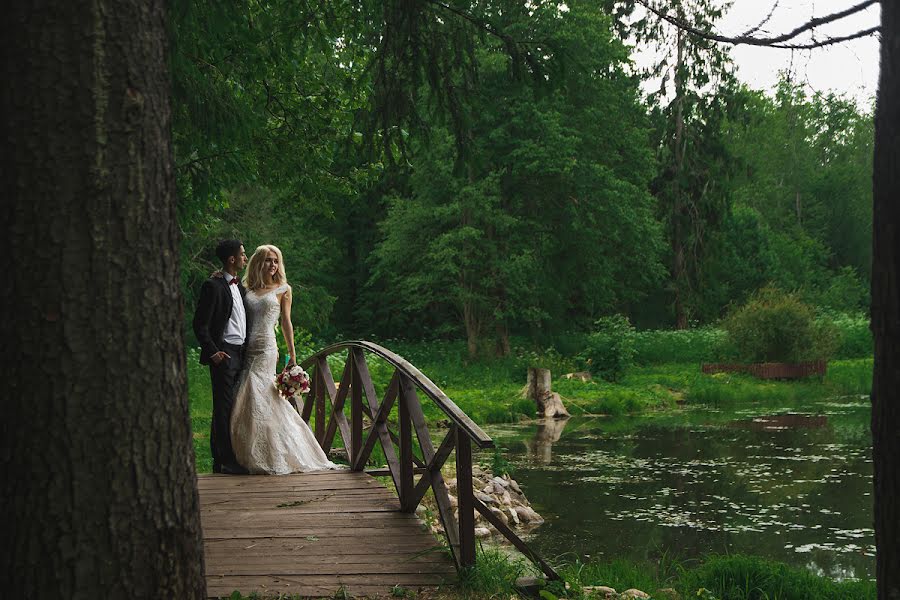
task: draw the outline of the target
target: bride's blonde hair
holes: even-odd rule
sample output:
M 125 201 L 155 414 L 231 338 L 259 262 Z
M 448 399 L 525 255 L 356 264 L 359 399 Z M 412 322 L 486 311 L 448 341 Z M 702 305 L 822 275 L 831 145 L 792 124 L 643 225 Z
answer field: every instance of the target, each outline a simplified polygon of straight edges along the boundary
M 266 286 L 265 273 L 265 260 L 270 252 L 274 252 L 278 259 L 278 268 L 273 278 L 275 285 L 287 284 L 287 282 L 282 253 L 279 248 L 273 245 L 262 245 L 257 247 L 250 259 L 243 280 L 244 286 L 251 290 L 261 289 Z

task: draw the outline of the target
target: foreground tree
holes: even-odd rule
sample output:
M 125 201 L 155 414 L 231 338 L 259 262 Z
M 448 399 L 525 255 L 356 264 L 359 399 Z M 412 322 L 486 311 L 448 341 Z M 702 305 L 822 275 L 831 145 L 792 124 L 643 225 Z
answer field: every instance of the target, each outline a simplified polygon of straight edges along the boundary
M 875 141 L 873 187 L 873 205 L 872 324 L 875 346 L 875 355 L 872 397 L 872 422 L 874 469 L 874 513 L 876 544 L 876 574 L 878 582 L 878 597 L 883 600 L 900 598 L 900 343 L 900 196 L 900 6 L 896 1 L 881 2 L 881 64 L 875 121 Z
M 14 351 L 4 352 L 5 378 L 1 499 L 13 531 L 0 552 L 1 587 L 6 593 L 25 598 L 204 598 L 202 543 L 186 391 L 171 143 L 165 9 L 162 1 L 102 0 L 92 3 L 55 2 L 38 10 L 24 0 L 9 6 L 2 30 L 4 141 L 10 150 L 2 170 L 7 197 L 0 218 L 8 227 L 10 290 L 3 295 L 4 340 Z

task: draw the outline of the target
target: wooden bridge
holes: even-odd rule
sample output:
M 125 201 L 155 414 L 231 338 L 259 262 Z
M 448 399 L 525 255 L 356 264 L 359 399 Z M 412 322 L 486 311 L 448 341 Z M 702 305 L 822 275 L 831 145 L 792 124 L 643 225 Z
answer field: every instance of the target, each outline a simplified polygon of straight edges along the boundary
M 472 493 L 472 448 L 492 448 L 494 442 L 429 379 L 403 358 L 372 342 L 354 341 L 329 346 L 301 364 L 311 376 L 311 389 L 303 406 L 296 409 L 309 422 L 323 450 L 328 454 L 339 435 L 350 464 L 347 470 L 272 477 L 258 476 L 204 475 L 199 480 L 208 592 L 210 598 L 226 597 L 234 591 L 277 597 L 281 594 L 308 596 L 332 596 L 343 591 L 348 595 L 374 596 L 455 584 L 457 571 L 475 565 L 475 509 L 552 580 L 558 574 L 531 550 Z M 439 543 L 414 512 L 430 488 L 447 540 Z M 420 391 L 442 411 L 450 425 L 437 445 L 429 432 L 420 400 Z M 368 354 L 384 361 L 394 369 L 382 398 L 377 396 L 366 358 Z M 454 511 L 441 470 L 453 454 L 458 496 L 458 514 Z M 347 351 L 340 383 L 336 385 L 327 358 Z M 366 468 L 377 443 L 387 468 Z M 374 476 L 389 477 L 397 494 L 379 483 Z

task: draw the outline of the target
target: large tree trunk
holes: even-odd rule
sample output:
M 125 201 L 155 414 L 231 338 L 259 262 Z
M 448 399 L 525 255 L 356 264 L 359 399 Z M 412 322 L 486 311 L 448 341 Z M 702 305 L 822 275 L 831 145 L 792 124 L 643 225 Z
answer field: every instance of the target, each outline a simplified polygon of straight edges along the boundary
M 480 322 L 477 316 L 477 310 L 473 303 L 469 300 L 463 300 L 463 314 L 467 340 L 467 351 L 470 359 L 474 359 L 477 355 L 478 341 L 480 334 Z
M 533 400 L 536 404 L 536 417 L 541 418 L 568 418 L 570 415 L 565 407 L 559 394 L 552 391 L 551 378 L 551 373 L 549 369 L 529 367 L 527 374 L 527 383 L 522 392 L 524 398 Z
M 674 288 L 674 309 L 677 329 L 687 329 L 687 314 L 685 306 L 685 298 L 687 283 L 687 276 L 685 260 L 685 252 L 686 242 L 682 224 L 684 208 L 680 179 L 680 174 L 683 169 L 685 148 L 684 139 L 684 76 L 683 78 L 685 34 L 680 28 L 677 32 L 677 57 L 675 73 L 675 129 L 673 154 L 675 161 L 673 178 L 675 190 L 673 200 L 671 242 L 673 253 L 672 280 Z
M 872 396 L 872 420 L 874 475 L 874 516 L 876 547 L 876 573 L 879 599 L 900 599 L 900 4 L 890 1 L 881 3 L 882 18 L 881 33 L 881 67 L 875 121 L 873 200 L 872 328 L 875 346 L 875 357 Z
M 186 389 L 171 136 L 166 11 L 161 0 L 111 0 L 43 2 L 17 0 L 5 10 L 2 37 L 4 64 L 2 93 L 5 196 L 0 218 L 8 227 L 8 287 L 1 304 L 5 325 L 2 481 L 0 487 L 6 520 L 13 528 L 0 549 L 1 590 L 22 598 L 204 598 L 205 591 L 199 511 Z

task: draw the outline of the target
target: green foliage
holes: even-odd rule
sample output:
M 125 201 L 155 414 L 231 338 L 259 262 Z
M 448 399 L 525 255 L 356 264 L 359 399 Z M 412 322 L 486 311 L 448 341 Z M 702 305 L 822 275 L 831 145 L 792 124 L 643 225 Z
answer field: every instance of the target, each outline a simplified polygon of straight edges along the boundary
M 874 597 L 874 582 L 862 581 L 835 582 L 827 578 L 817 576 L 809 572 L 759 557 L 741 556 L 719 556 L 707 558 L 698 568 L 687 571 L 681 578 L 681 587 L 688 590 L 705 588 L 719 600 L 766 600 L 774 598 L 789 598 L 793 600 L 862 600 Z
M 294 326 L 294 346 L 298 363 L 300 363 L 306 358 L 314 354 L 319 348 L 308 331 L 300 327 Z M 280 325 L 276 327 L 276 338 L 280 359 L 279 366 L 285 364 L 289 356 L 288 351 Z
M 844 359 L 855 358 L 866 358 L 872 356 L 874 351 L 872 333 L 870 327 L 870 320 L 867 315 L 861 314 L 826 313 L 821 319 L 828 321 L 836 328 L 839 334 L 839 344 L 835 356 Z
M 721 328 L 703 327 L 695 329 L 638 331 L 634 333 L 635 363 L 641 365 L 689 362 L 716 362 L 728 351 L 726 333 Z
M 211 426 L 212 410 L 212 394 L 209 368 L 199 363 L 199 348 L 188 348 L 186 357 L 188 392 L 191 427 L 193 434 L 194 452 L 197 472 L 203 473 L 212 472 L 212 460 L 209 435 Z
M 712 323 L 767 282 L 794 291 L 815 306 L 850 314 L 867 310 L 871 238 L 871 169 L 873 134 L 871 116 L 845 97 L 809 93 L 785 75 L 773 95 L 735 86 L 724 50 L 682 37 L 682 59 L 657 64 L 664 87 L 645 104 L 631 69 L 627 35 L 673 51 L 680 41 L 672 26 L 649 15 L 624 28 L 633 0 L 605 4 L 545 2 L 525 10 L 510 0 L 412 7 L 403 3 L 337 0 L 321 6 L 279 0 L 256 5 L 177 0 L 171 10 L 174 145 L 182 236 L 181 269 L 189 316 L 201 280 L 217 266 L 211 250 L 220 237 L 240 236 L 250 249 L 265 241 L 284 249 L 291 282 L 296 283 L 295 323 L 324 338 L 403 334 L 411 339 L 468 337 L 471 357 L 481 352 L 505 354 L 516 335 L 572 355 L 597 316 L 621 311 L 643 326 L 679 324 Z M 713 27 L 723 8 L 714 0 L 678 0 L 669 6 L 701 29 Z M 670 284 L 661 286 L 669 260 Z
M 475 567 L 461 572 L 459 580 L 459 590 L 462 597 L 475 599 L 486 598 L 510 597 L 515 595 L 515 582 L 517 578 L 531 571 L 531 567 L 525 563 L 524 559 L 514 558 L 501 550 L 479 546 L 477 554 Z
M 824 396 L 858 396 L 867 395 L 871 392 L 872 378 L 872 358 L 829 362 L 826 376 L 823 380 L 785 381 L 761 380 L 749 375 L 729 373 L 722 373 L 711 375 L 698 375 L 692 379 L 685 379 L 678 389 L 684 389 L 684 397 L 689 404 L 702 404 L 716 406 L 724 406 L 741 403 L 749 403 L 765 399 L 780 402 L 788 406 L 794 405 L 802 401 L 822 398 Z
M 626 317 L 619 315 L 614 315 L 596 320 L 594 331 L 587 337 L 587 345 L 579 357 L 591 373 L 611 382 L 620 381 L 628 369 L 633 363 L 635 352 L 635 330 Z
M 774 288 L 768 287 L 759 291 L 745 304 L 733 310 L 723 322 L 723 326 L 739 359 L 748 362 L 795 362 L 818 359 L 826 359 L 832 356 L 837 342 L 837 332 L 829 323 L 816 320 L 813 308 L 801 301 L 796 294 L 786 293 Z
M 834 581 L 828 578 L 816 576 L 808 571 L 758 557 L 739 555 L 726 556 L 710 555 L 696 566 L 680 563 L 664 556 L 657 561 L 633 562 L 618 559 L 609 561 L 575 562 L 565 566 L 560 574 L 572 585 L 568 597 L 584 597 L 580 591 L 586 586 L 605 585 L 619 590 L 634 588 L 650 593 L 653 598 L 664 588 L 674 590 L 681 598 L 696 598 L 710 600 L 767 600 L 780 599 L 803 600 L 867 600 L 875 596 L 875 581 Z M 672 597 L 670 591 L 658 597 Z
M 867 283 L 862 280 L 853 267 L 846 266 L 841 268 L 830 277 L 819 292 L 811 295 L 810 300 L 818 306 L 837 312 L 846 313 L 853 313 L 869 309 L 869 289 Z
M 506 448 L 497 447 L 492 451 L 490 460 L 487 464 L 494 476 L 513 475 L 513 468 L 511 463 L 506 459 L 505 454 Z
M 468 160 L 463 164 L 457 158 L 458 140 L 436 119 L 428 137 L 413 136 L 408 189 L 389 198 L 387 216 L 379 223 L 384 239 L 374 247 L 370 288 L 384 291 L 376 298 L 378 310 L 397 327 L 405 316 L 412 326 L 441 335 L 466 336 L 471 357 L 484 347 L 483 338 L 494 338 L 500 354 L 508 352 L 510 331 L 554 329 L 575 319 L 578 326 L 587 326 L 596 315 L 611 311 L 618 304 L 639 300 L 660 278 L 661 241 L 647 186 L 653 171 L 652 157 L 646 144 L 646 120 L 637 101 L 637 89 L 624 72 L 625 48 L 610 35 L 608 18 L 597 8 L 579 3 L 551 17 L 544 35 L 558 49 L 549 60 L 550 75 L 540 93 L 516 79 L 495 40 L 488 38 L 475 51 L 480 77 L 470 99 L 475 110 L 469 125 Z M 507 26 L 536 27 L 523 11 L 507 12 Z M 564 69 L 558 62 L 577 53 L 580 69 Z M 608 110 L 620 115 L 615 121 L 603 117 Z M 608 74 L 601 79 L 590 76 L 598 70 Z

